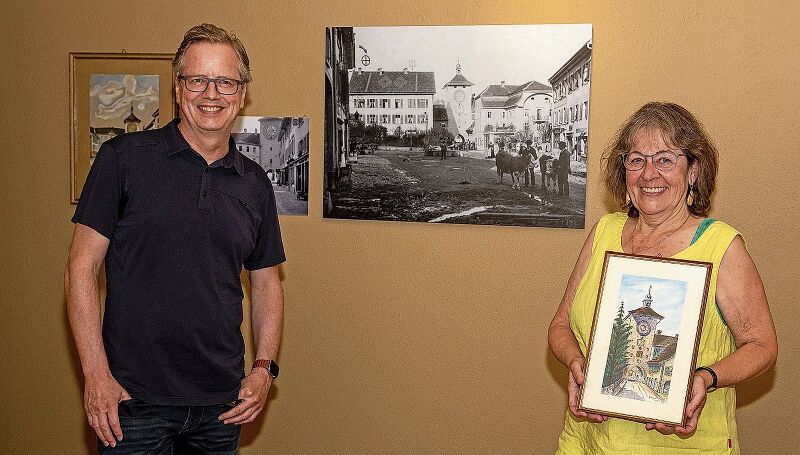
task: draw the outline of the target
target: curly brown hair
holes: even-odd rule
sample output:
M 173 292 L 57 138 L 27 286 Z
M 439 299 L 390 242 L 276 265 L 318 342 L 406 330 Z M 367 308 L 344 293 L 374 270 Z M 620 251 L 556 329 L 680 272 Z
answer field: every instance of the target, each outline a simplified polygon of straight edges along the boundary
M 622 155 L 629 152 L 635 135 L 642 130 L 659 130 L 662 134 L 665 142 L 683 150 L 690 165 L 697 163 L 697 178 L 693 185 L 687 189 L 687 199 L 691 192 L 693 199 L 692 204 L 687 207 L 694 216 L 706 216 L 711 208 L 711 197 L 715 187 L 715 181 L 718 169 L 718 151 L 698 120 L 687 109 L 674 103 L 658 102 L 650 102 L 638 109 L 617 132 L 614 140 L 603 155 L 603 173 L 606 186 L 620 206 L 627 210 L 629 217 L 639 217 L 639 212 L 627 198 L 626 175 Z
M 175 76 L 179 75 L 183 72 L 185 54 L 188 48 L 193 44 L 201 42 L 217 43 L 230 45 L 235 51 L 240 59 L 239 71 L 242 82 L 247 83 L 252 81 L 250 70 L 250 62 L 243 44 L 234 34 L 212 24 L 205 23 L 193 27 L 186 32 L 180 45 L 175 54 L 172 65 Z

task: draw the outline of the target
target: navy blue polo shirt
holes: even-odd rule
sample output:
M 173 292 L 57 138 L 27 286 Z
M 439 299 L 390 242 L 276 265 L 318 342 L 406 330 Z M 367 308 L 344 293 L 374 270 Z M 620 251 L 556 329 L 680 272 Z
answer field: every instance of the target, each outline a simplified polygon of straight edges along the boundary
M 179 131 L 177 118 L 161 129 L 118 136 L 103 144 L 92 166 L 72 221 L 88 226 L 111 240 L 105 259 L 107 293 L 103 323 L 103 339 L 112 375 L 135 397 L 156 405 L 216 405 L 236 399 L 244 369 L 244 344 L 241 332 L 243 291 L 240 279 L 242 264 L 248 271 L 273 266 L 285 261 L 273 191 L 269 178 L 260 166 L 237 151 L 231 139 L 228 154 L 210 165 L 190 147 Z

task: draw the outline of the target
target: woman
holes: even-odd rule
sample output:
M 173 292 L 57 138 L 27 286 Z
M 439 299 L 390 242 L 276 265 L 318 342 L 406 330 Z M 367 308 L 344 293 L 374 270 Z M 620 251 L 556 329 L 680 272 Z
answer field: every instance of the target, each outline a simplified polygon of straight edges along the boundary
M 669 103 L 649 103 L 638 110 L 621 129 L 605 156 L 604 173 L 607 187 L 627 212 L 607 214 L 594 226 L 580 253 L 560 305 L 549 327 L 549 342 L 552 352 L 568 369 L 568 414 L 559 442 L 558 454 L 739 453 L 735 414 L 735 391 L 731 386 L 764 373 L 773 367 L 777 354 L 777 341 L 762 282 L 740 234 L 726 223 L 707 218 L 717 170 L 717 152 L 697 120 L 683 107 Z M 693 375 L 684 426 L 672 427 L 659 422 L 646 424 L 578 411 L 577 404 L 580 387 L 584 380 L 584 366 L 604 257 L 606 250 L 636 254 L 713 262 L 713 268 L 697 360 L 698 369 Z

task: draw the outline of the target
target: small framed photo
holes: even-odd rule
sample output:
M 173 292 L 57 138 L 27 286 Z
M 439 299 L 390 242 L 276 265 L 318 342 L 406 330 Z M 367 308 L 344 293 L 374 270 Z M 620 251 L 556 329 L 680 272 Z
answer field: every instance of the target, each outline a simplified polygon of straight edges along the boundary
M 102 143 L 111 138 L 123 133 L 157 128 L 170 121 L 176 113 L 173 91 L 172 54 L 160 53 L 70 53 L 70 121 L 71 203 L 76 204 L 95 157 Z
M 585 382 L 582 387 L 578 407 L 584 411 L 644 422 L 660 422 L 675 426 L 684 424 L 684 410 L 689 396 L 691 379 L 694 370 L 712 267 L 712 263 L 632 255 L 607 251 L 605 259 L 588 351 Z

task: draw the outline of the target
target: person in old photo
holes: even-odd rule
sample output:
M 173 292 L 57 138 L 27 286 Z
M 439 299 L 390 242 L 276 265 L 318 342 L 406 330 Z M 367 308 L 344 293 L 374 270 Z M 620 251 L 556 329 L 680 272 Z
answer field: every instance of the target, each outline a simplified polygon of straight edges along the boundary
M 98 437 L 99 453 L 237 453 L 241 425 L 253 421 L 264 410 L 269 389 L 279 373 L 275 361 L 280 341 L 283 315 L 283 293 L 277 266 L 285 260 L 272 185 L 264 169 L 238 151 L 230 134 L 238 112 L 244 106 L 250 75 L 250 63 L 242 42 L 230 32 L 209 23 L 188 29 L 174 57 L 175 97 L 181 115 L 161 129 L 120 135 L 103 144 L 92 167 L 73 218 L 75 229 L 64 281 L 68 316 L 83 373 L 86 418 Z M 248 270 L 255 362 L 245 375 L 241 268 Z M 104 263 L 106 295 L 102 325 L 98 272 Z
M 558 195 L 569 199 L 570 192 L 569 183 L 570 167 L 571 157 L 566 142 L 562 141 L 558 143 L 559 151 L 557 158 L 557 162 L 556 171 L 557 175 Z

